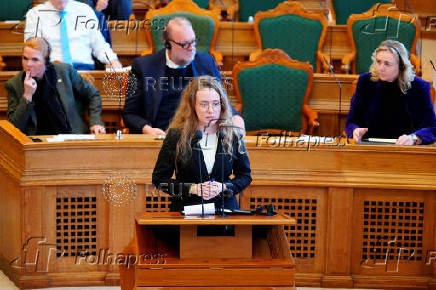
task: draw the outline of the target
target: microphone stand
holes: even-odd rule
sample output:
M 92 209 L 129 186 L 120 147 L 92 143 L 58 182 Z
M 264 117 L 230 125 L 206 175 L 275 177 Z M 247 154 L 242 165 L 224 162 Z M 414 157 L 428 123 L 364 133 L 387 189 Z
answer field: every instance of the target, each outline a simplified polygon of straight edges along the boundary
M 200 139 L 197 144 L 198 154 L 198 164 L 199 168 L 200 182 L 201 202 L 201 206 L 202 210 L 201 217 L 204 217 L 204 195 L 202 186 L 203 186 L 202 174 L 201 165 L 201 152 Z
M 224 154 L 225 156 L 224 147 L 224 143 L 223 141 L 224 137 L 223 135 L 225 134 L 219 134 L 219 136 L 221 144 L 221 148 L 222 152 L 218 153 L 221 155 L 221 188 L 222 200 L 221 211 L 220 215 L 223 217 L 227 216 L 226 215 L 224 211 L 225 207 L 224 205 L 225 203 L 224 183 Z M 219 132 L 221 132 L 220 130 Z
M 199 138 L 196 148 L 193 148 L 193 150 L 197 150 L 198 152 L 198 163 L 200 184 L 201 200 L 201 206 L 202 210 L 201 217 L 204 217 L 204 201 L 203 184 L 202 173 L 201 164 L 202 166 L 201 159 L 201 151 L 200 140 L 201 140 L 203 135 L 201 130 L 197 130 L 196 134 L 196 138 Z
M 335 79 L 336 82 L 339 88 L 339 99 L 338 124 L 338 135 L 340 138 L 341 134 L 341 117 L 342 99 L 342 87 L 341 83 L 334 72 L 332 67 L 325 57 L 324 56 L 324 61 L 325 61 L 329 68 L 331 73 Z

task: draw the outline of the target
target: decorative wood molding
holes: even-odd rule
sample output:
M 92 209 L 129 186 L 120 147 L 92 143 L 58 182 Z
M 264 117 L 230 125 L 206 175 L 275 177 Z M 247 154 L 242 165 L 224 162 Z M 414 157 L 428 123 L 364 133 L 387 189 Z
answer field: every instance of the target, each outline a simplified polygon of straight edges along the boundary
M 254 20 L 254 27 L 256 42 L 258 49 L 262 51 L 262 44 L 261 37 L 259 29 L 259 25 L 260 21 L 266 18 L 272 18 L 283 15 L 291 14 L 300 16 L 304 18 L 316 20 L 320 22 L 322 26 L 322 32 L 319 40 L 317 52 L 317 72 L 321 72 L 321 64 L 324 64 L 322 50 L 324 46 L 325 39 L 327 31 L 328 23 L 323 14 L 316 12 L 311 12 L 305 9 L 301 3 L 294 1 L 289 1 L 280 3 L 276 8 L 266 11 L 256 13 Z
M 261 52 L 255 60 L 236 64 L 233 69 L 233 81 L 234 89 L 241 111 L 242 109 L 242 98 L 238 81 L 238 75 L 242 70 L 262 66 L 268 64 L 274 64 L 283 65 L 292 68 L 306 71 L 308 75 L 308 79 L 307 88 L 302 105 L 303 111 L 302 133 L 305 133 L 307 129 L 311 130 L 319 124 L 316 120 L 318 117 L 317 113 L 307 105 L 313 82 L 313 67 L 307 62 L 302 62 L 291 59 L 282 49 L 266 49 Z
M 349 41 L 350 41 L 351 51 L 349 54 L 345 55 L 342 61 L 343 67 L 344 69 L 349 70 L 351 61 L 353 61 L 352 69 L 352 73 L 355 74 L 356 72 L 356 66 L 355 57 L 357 50 L 354 39 L 353 32 L 353 26 L 356 21 L 372 19 L 378 17 L 388 17 L 399 21 L 403 21 L 408 22 L 414 25 L 416 30 L 415 36 L 410 50 L 410 56 L 412 63 L 414 63 L 417 74 L 421 73 L 420 72 L 420 65 L 418 56 L 416 54 L 416 47 L 418 39 L 420 39 L 421 30 L 414 15 L 403 10 L 401 10 L 393 4 L 379 4 L 374 5 L 371 9 L 361 14 L 353 14 L 348 18 L 347 23 L 347 30 Z

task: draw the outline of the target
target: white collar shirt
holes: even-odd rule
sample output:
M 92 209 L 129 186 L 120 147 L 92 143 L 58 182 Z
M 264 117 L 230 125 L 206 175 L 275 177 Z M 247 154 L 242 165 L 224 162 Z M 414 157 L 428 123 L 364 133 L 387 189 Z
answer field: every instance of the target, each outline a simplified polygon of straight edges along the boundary
M 182 66 L 178 65 L 175 63 L 169 58 L 168 50 L 167 48 L 165 52 L 166 60 L 166 64 L 169 68 L 174 69 L 185 68 L 188 66 Z
M 92 8 L 86 4 L 70 0 L 64 10 L 66 12 L 65 17 L 67 24 L 67 29 L 71 54 L 73 63 L 94 64 L 92 54 L 101 62 L 106 64 L 118 58 L 103 37 L 99 29 L 99 23 Z M 63 61 L 60 34 L 60 15 L 59 10 L 55 9 L 51 2 L 48 1 L 29 10 L 26 15 L 24 40 L 36 36 L 45 38 L 51 44 L 51 53 L 50 57 L 51 61 Z

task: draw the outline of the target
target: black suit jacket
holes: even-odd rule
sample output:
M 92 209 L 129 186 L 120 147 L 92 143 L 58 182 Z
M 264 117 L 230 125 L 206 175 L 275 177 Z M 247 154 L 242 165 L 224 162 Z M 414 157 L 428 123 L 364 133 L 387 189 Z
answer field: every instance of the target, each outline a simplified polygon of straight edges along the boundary
M 171 195 L 171 211 L 181 211 L 185 205 L 201 204 L 201 199 L 198 195 L 189 195 L 190 184 L 196 184 L 214 179 L 218 182 L 224 181 L 228 190 L 225 194 L 225 202 L 224 207 L 232 209 L 239 208 L 235 195 L 247 187 L 251 182 L 251 171 L 248 156 L 242 139 L 239 140 L 235 135 L 232 146 L 232 156 L 223 153 L 221 138 L 219 136 L 214 166 L 210 175 L 208 174 L 201 149 L 198 143 L 198 138 L 193 138 L 191 145 L 193 149 L 191 157 L 187 163 L 178 161 L 176 166 L 175 156 L 176 146 L 181 134 L 180 129 L 170 129 L 164 141 L 161 149 L 153 172 L 152 181 L 157 188 L 162 190 Z M 214 202 L 216 208 L 221 208 L 222 202 L 222 196 L 220 195 L 206 202 Z M 176 179 L 172 179 L 174 171 Z M 201 166 L 201 179 L 200 176 L 200 170 L 199 163 Z M 233 172 L 234 178 L 230 178 Z
M 162 98 L 162 92 L 159 83 L 165 75 L 165 69 L 166 63 L 165 48 L 155 53 L 136 58 L 132 63 L 132 68 L 131 72 L 137 80 L 137 87 L 127 92 L 123 115 L 124 123 L 129 129 L 129 133 L 142 133 L 142 128 L 146 125 L 153 127 L 157 116 Z M 193 76 L 209 75 L 217 78 L 221 80 L 219 72 L 212 57 L 208 54 L 197 51 L 194 59 L 192 63 Z

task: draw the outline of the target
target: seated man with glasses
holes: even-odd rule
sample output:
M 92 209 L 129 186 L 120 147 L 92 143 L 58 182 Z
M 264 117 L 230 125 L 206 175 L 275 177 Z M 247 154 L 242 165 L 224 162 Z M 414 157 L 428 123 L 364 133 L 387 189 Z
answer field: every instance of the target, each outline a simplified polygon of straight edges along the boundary
M 124 122 L 130 133 L 140 133 L 158 135 L 165 135 L 165 131 L 168 127 L 180 102 L 180 98 L 183 88 L 195 77 L 205 75 L 213 76 L 221 80 L 220 74 L 212 57 L 208 54 L 196 51 L 196 36 L 191 24 L 188 19 L 181 17 L 176 17 L 168 21 L 162 33 L 162 38 L 165 48 L 155 53 L 137 58 L 133 61 L 131 72 L 137 81 L 137 86 L 128 90 L 123 115 Z M 244 121 L 233 108 L 234 115 L 233 120 L 234 126 L 244 129 Z

